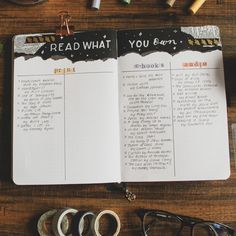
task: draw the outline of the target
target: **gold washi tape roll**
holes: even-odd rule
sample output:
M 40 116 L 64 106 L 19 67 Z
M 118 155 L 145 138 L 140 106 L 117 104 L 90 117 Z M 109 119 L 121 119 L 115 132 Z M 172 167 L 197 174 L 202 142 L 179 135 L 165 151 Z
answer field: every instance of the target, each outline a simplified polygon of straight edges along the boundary
M 93 224 L 93 228 L 94 234 L 96 236 L 102 236 L 99 231 L 99 222 L 102 216 L 106 215 L 110 215 L 111 216 L 115 219 L 116 223 L 116 229 L 112 236 L 117 236 L 119 234 L 121 226 L 120 220 L 118 216 L 114 211 L 109 210 L 106 210 L 102 211 L 95 217 L 92 226 Z
M 55 236 L 72 236 L 71 232 L 70 234 L 65 234 L 62 229 L 61 225 L 64 217 L 70 214 L 72 214 L 74 216 L 78 211 L 78 210 L 71 208 L 66 208 L 62 209 L 58 211 L 57 212 L 54 216 L 52 222 L 52 228 Z
M 54 209 L 46 212 L 42 215 L 40 217 L 37 224 L 37 229 L 40 236 L 53 236 L 52 225 L 52 221 L 53 217 L 57 212 L 59 210 Z M 61 225 L 62 232 L 65 234 L 68 231 L 69 227 L 69 221 L 66 215 L 62 220 Z
M 195 0 L 195 2 L 190 6 L 189 10 L 188 10 L 191 15 L 192 13 L 192 15 L 196 13 L 204 3 L 206 0 Z

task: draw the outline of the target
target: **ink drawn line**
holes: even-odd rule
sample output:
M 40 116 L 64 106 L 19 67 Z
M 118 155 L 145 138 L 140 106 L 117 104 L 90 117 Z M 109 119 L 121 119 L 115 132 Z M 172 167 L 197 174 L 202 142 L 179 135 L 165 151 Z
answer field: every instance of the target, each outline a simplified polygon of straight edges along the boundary
M 171 62 L 169 63 L 170 65 L 170 70 L 169 68 L 170 76 L 170 86 L 171 92 L 170 90 L 171 98 L 171 103 L 172 119 L 172 128 L 173 144 L 173 161 L 174 163 L 173 162 L 174 166 L 174 176 L 176 176 L 176 167 L 175 152 L 175 138 L 174 125 L 173 116 L 174 118 L 173 103 L 173 91 L 172 87 L 173 89 L 172 82 L 172 75 Z
M 112 74 L 116 72 L 113 71 L 97 71 L 93 72 L 86 72 L 70 73 L 65 73 L 68 75 L 77 75 L 81 74 L 79 75 L 84 74 Z M 22 75 L 24 74 L 18 75 L 15 76 L 22 77 L 38 76 L 63 76 L 64 76 L 64 72 L 63 74 L 28 74 Z
M 63 76 L 64 82 L 64 177 L 66 181 L 67 172 L 67 168 L 66 155 L 66 101 L 65 97 L 66 93 L 66 85 L 65 81 L 66 83 L 66 77 L 64 72 L 64 78 Z
M 123 71 L 121 72 L 123 73 L 132 72 L 130 73 L 135 72 L 154 72 L 165 71 L 169 71 L 169 67 L 168 69 L 163 69 L 149 70 L 137 70 Z
M 96 71 L 94 72 L 85 72 L 71 73 L 67 73 L 67 75 L 74 74 L 113 74 L 116 72 L 112 71 Z
M 173 68 L 170 70 L 175 71 L 178 70 L 176 71 L 183 70 L 223 70 L 223 68 L 206 68 L 200 67 L 202 68 L 179 68 L 173 69 Z
M 165 71 L 169 71 L 170 69 L 169 67 L 168 69 L 164 69 L 148 70 L 136 70 L 124 71 L 120 71 L 123 73 L 127 73 L 132 72 L 130 73 L 137 72 L 156 72 Z M 171 71 L 180 70 L 223 70 L 223 68 L 179 68 L 173 69 L 172 67 Z

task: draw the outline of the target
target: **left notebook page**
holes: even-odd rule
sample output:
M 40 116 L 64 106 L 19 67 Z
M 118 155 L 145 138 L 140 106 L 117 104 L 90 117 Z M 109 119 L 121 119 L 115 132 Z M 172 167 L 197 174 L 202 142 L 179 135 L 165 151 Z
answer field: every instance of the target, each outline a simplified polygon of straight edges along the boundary
M 115 31 L 76 32 L 73 36 L 61 37 L 52 34 L 16 35 L 13 40 L 13 121 L 13 179 L 16 184 L 66 184 L 120 182 L 120 148 L 118 90 L 116 35 Z

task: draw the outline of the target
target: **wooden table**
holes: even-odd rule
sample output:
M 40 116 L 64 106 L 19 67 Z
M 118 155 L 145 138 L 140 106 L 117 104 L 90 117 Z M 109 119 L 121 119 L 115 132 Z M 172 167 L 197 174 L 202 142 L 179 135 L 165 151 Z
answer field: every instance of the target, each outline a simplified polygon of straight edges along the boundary
M 186 15 L 186 8 L 190 2 L 181 0 L 176 2 L 172 9 L 167 9 L 162 6 L 162 0 L 133 0 L 131 5 L 124 5 L 118 0 L 103 0 L 99 11 L 90 10 L 90 0 L 50 0 L 46 3 L 31 7 L 22 7 L 0 0 L 0 42 L 4 44 L 4 52 L 0 56 L 0 236 L 21 236 L 36 235 L 36 223 L 40 214 L 52 208 L 59 208 L 67 206 L 79 209 L 87 209 L 97 211 L 103 209 L 111 209 L 117 212 L 121 219 L 122 227 L 120 235 L 137 235 L 141 228 L 140 222 L 135 211 L 141 208 L 160 209 L 196 217 L 223 222 L 236 228 L 236 170 L 235 163 L 236 153 L 233 148 L 231 129 L 231 124 L 236 122 L 236 5 L 235 0 L 224 0 L 224 4 L 216 4 L 216 0 L 208 0 L 195 16 Z M 163 27 L 180 26 L 187 26 L 213 24 L 220 26 L 222 37 L 226 80 L 228 99 L 228 109 L 231 164 L 231 177 L 225 181 L 177 182 L 155 183 L 129 183 L 129 189 L 136 194 L 138 199 L 131 203 L 126 200 L 121 192 L 109 192 L 106 185 L 40 186 L 16 186 L 11 179 L 11 38 L 14 34 L 40 32 L 53 32 L 58 22 L 57 13 L 62 10 L 68 10 L 72 17 L 72 22 L 76 29 L 111 28 Z

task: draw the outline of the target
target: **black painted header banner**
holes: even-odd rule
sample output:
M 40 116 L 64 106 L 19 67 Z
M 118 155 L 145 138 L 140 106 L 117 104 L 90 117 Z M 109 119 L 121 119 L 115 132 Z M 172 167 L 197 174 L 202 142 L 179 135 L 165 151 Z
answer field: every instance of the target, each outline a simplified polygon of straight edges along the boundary
M 28 36 L 24 35 L 16 37 L 15 57 L 23 56 L 27 59 L 38 56 L 45 60 L 50 58 L 56 60 L 66 58 L 74 62 L 81 61 L 102 60 L 106 60 L 110 58 L 115 58 L 131 53 L 136 53 L 144 56 L 151 53 L 158 52 L 166 52 L 172 55 L 174 55 L 180 52 L 189 50 L 193 51 L 206 52 L 214 50 L 221 50 L 221 44 L 218 34 L 214 32 L 204 32 L 205 29 L 209 30 L 209 28 L 199 27 L 187 27 L 183 28 L 155 29 L 142 29 L 117 31 L 111 30 L 78 32 L 73 35 L 64 37 L 57 36 L 53 34 L 38 35 Z M 217 31 L 218 27 L 212 28 L 212 29 Z
M 167 29 L 153 29 L 131 30 L 127 30 L 118 32 L 118 40 L 119 44 L 118 51 L 118 56 L 122 56 L 132 52 L 137 53 L 144 56 L 157 51 L 162 52 L 166 52 L 172 55 L 174 55 L 182 51 L 190 50 L 193 51 L 206 52 L 218 49 L 222 50 L 221 49 L 220 38 L 216 37 L 214 33 L 209 33 L 204 35 L 201 31 L 195 32 L 196 37 L 188 33 L 183 32 L 182 28 L 171 28 Z M 196 29 L 196 27 L 185 27 L 191 29 Z M 202 35 L 206 36 L 208 37 L 200 37 Z

